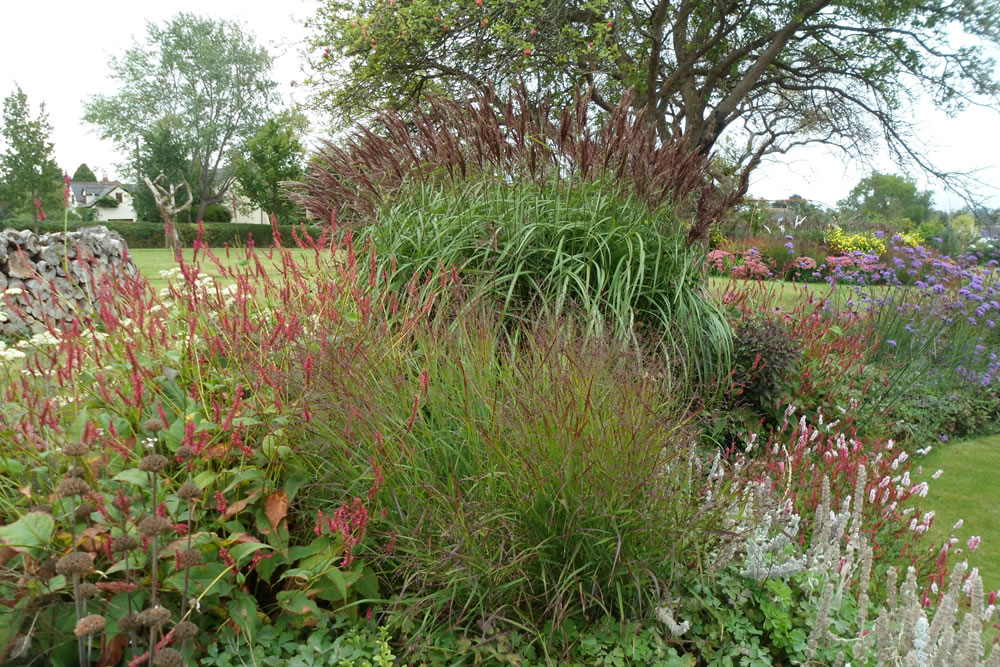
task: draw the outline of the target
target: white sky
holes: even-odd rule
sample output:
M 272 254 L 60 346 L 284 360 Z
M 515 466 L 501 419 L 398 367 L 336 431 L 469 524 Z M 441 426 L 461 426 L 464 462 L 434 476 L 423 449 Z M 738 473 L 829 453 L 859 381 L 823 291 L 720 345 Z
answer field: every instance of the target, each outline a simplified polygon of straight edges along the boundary
M 162 22 L 180 10 L 241 21 L 276 58 L 274 76 L 284 101 L 305 101 L 306 91 L 291 84 L 304 78 L 300 44 L 307 32 L 301 23 L 313 12 L 317 0 L 159 0 L 106 0 L 96 5 L 56 0 L 39 5 L 18 0 L 2 0 L 3 14 L 0 24 L 0 99 L 11 93 L 16 81 L 26 93 L 34 111 L 42 100 L 47 104 L 59 166 L 71 173 L 84 161 L 101 177 L 105 172 L 110 179 L 117 176 L 115 164 L 123 161 L 110 142 L 100 140 L 92 128 L 82 122 L 83 102 L 95 93 L 114 94 L 114 82 L 108 78 L 108 57 L 121 54 L 137 38 L 144 41 L 146 21 Z M 945 170 L 979 170 L 978 179 L 987 185 L 978 192 L 993 207 L 1000 207 L 1000 112 L 972 108 L 953 120 L 929 109 L 918 113 L 923 137 L 937 166 Z M 754 174 L 750 191 L 753 196 L 775 199 L 797 194 L 827 206 L 835 206 L 868 171 L 822 149 L 806 148 L 781 157 L 781 162 L 767 165 Z M 942 193 L 938 187 L 915 174 L 923 187 L 936 190 L 935 205 L 946 210 L 962 206 L 958 199 Z M 895 172 L 892 162 L 885 160 L 877 166 L 883 171 Z

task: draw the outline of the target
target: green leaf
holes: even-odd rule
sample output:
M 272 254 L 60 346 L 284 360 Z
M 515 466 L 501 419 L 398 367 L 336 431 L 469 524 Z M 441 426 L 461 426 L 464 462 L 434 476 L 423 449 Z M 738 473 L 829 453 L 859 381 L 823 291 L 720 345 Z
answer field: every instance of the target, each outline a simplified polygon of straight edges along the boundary
M 294 501 L 297 491 L 309 481 L 308 477 L 301 475 L 293 475 L 284 483 L 284 489 L 288 495 L 289 502 Z
M 182 415 L 176 418 L 171 424 L 168 430 L 164 432 L 165 441 L 168 447 L 171 451 L 176 450 L 180 445 L 183 440 L 185 424 L 185 417 Z
M 15 522 L 6 526 L 0 527 L 0 538 L 10 547 L 17 551 L 27 551 L 33 558 L 37 558 L 42 548 L 50 543 L 55 527 L 55 521 L 50 514 L 42 512 L 28 512 Z
M 262 542 L 244 542 L 236 545 L 229 550 L 230 554 L 238 564 L 248 556 L 263 549 L 274 549 L 269 545 Z
M 130 468 L 122 471 L 112 478 L 115 481 L 126 482 L 144 488 L 148 486 L 148 474 L 133 468 Z
M 325 577 L 331 581 L 336 587 L 341 597 L 341 599 L 346 600 L 347 596 L 347 584 L 343 574 L 338 568 L 331 568 L 325 573 Z
M 308 598 L 306 594 L 302 591 L 294 590 L 296 591 L 282 591 L 277 594 L 277 601 L 282 608 L 292 613 L 300 615 L 308 614 L 318 618 L 322 616 L 322 613 L 313 601 Z
M 227 610 L 229 611 L 230 617 L 252 639 L 258 625 L 257 607 L 256 600 L 251 596 L 241 594 L 227 604 Z
M 207 470 L 197 474 L 194 478 L 193 483 L 203 489 L 209 488 L 215 481 L 217 477 L 217 473 Z
M 68 441 L 78 441 L 82 438 L 88 419 L 87 409 L 85 405 L 77 414 L 76 418 L 73 423 L 67 431 Z

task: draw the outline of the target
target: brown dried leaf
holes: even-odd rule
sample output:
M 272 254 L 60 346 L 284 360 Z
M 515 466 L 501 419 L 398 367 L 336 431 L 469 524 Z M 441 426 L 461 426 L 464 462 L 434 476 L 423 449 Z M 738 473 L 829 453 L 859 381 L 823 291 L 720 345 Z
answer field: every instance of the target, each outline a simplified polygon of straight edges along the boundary
M 230 504 L 229 505 L 224 515 L 226 518 L 233 516 L 244 509 L 248 505 L 256 499 L 261 493 L 263 489 L 257 488 L 242 500 L 236 501 Z
M 288 511 L 289 499 L 286 491 L 282 489 L 270 495 L 266 501 L 265 512 L 273 530 L 277 533 L 281 522 L 285 520 Z

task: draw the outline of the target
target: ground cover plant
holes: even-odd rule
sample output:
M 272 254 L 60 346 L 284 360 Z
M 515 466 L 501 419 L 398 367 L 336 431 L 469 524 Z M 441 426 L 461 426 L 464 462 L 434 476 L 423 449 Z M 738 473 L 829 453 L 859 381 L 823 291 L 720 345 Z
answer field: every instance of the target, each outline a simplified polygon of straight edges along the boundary
M 287 251 L 276 257 L 278 278 L 274 281 L 251 246 L 245 267 L 215 266 L 233 284 L 224 288 L 189 264 L 178 266 L 165 295 L 136 278 L 101 285 L 94 317 L 68 330 L 48 332 L 7 348 L 4 358 L 3 461 L 4 619 L 3 647 L 7 660 L 44 656 L 60 665 L 103 658 L 108 664 L 147 656 L 158 664 L 177 664 L 192 657 L 228 615 L 247 634 L 263 607 L 305 616 L 315 609 L 312 595 L 343 600 L 374 591 L 374 580 L 359 563 L 349 568 L 351 544 L 346 535 L 321 538 L 296 527 L 288 509 L 305 480 L 288 475 L 281 460 L 310 414 L 300 392 L 312 358 L 358 321 L 390 331 L 416 314 L 404 306 L 391 308 L 385 292 L 357 282 L 355 255 L 348 244 L 342 253 L 340 246 L 312 247 L 312 270 L 328 260 L 334 263 L 322 279 Z M 67 599 L 76 603 L 75 615 L 55 613 Z M 293 566 L 298 573 L 295 587 L 283 583 Z M 347 500 L 358 521 L 364 508 Z M 331 514 L 341 506 L 340 498 L 325 505 Z M 317 294 L 326 307 L 316 309 L 312 300 Z

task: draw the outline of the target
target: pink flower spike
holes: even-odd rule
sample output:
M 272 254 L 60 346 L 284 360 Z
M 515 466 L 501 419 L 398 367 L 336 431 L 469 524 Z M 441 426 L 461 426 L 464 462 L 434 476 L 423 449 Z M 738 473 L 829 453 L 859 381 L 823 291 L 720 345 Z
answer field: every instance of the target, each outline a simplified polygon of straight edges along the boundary
M 973 536 L 969 538 L 967 545 L 970 552 L 974 552 L 980 544 L 981 540 L 981 536 Z

